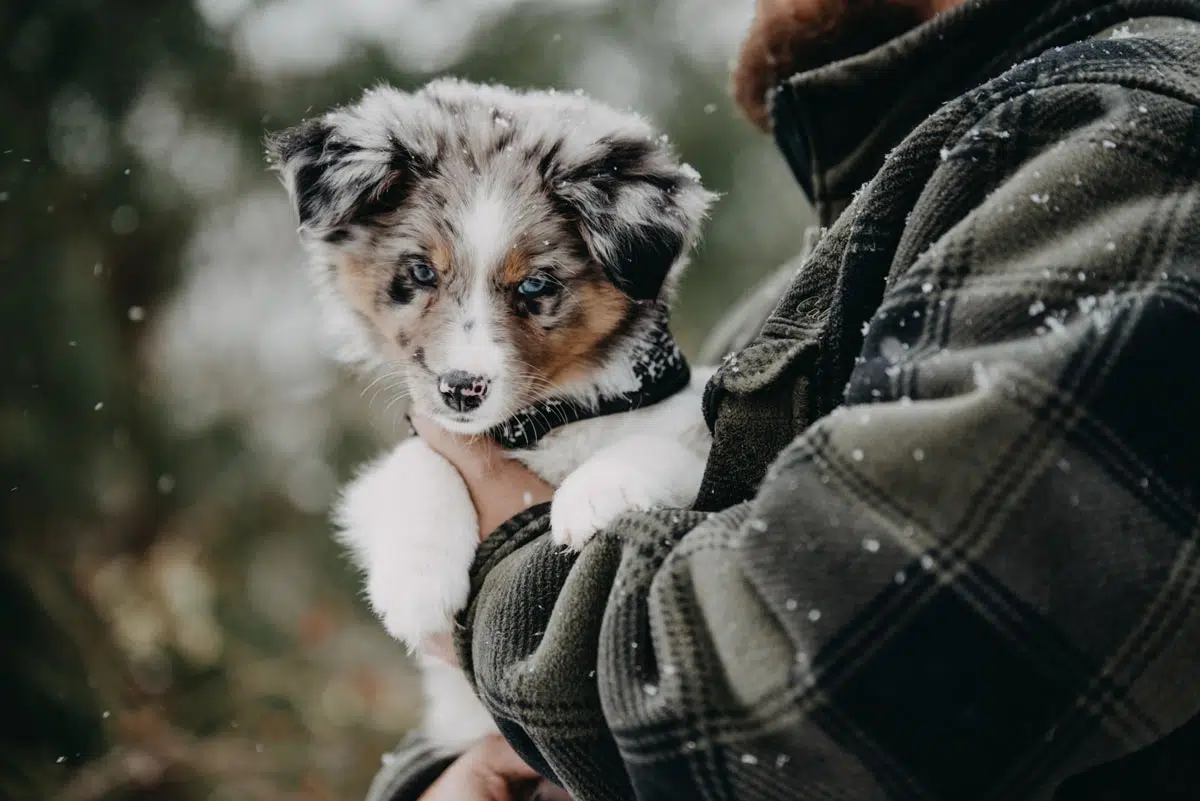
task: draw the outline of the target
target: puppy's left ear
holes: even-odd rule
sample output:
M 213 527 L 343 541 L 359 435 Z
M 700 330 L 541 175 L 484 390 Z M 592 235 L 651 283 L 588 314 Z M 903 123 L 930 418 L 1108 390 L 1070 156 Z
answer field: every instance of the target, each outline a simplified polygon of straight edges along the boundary
M 576 217 L 591 254 L 602 265 L 611 280 L 634 300 L 656 300 L 673 268 L 696 241 L 702 221 L 716 196 L 704 188 L 696 171 L 678 162 L 665 143 L 653 139 L 609 137 L 600 141 L 585 160 L 560 166 L 548 178 L 555 194 Z

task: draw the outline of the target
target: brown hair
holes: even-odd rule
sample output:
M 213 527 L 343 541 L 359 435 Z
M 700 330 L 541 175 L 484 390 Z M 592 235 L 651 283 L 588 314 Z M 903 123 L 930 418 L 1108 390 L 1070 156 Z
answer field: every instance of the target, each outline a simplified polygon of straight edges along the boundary
M 756 14 L 742 47 L 732 78 L 734 100 L 755 125 L 766 132 L 770 126 L 766 94 L 791 76 L 868 50 L 918 25 L 929 16 L 928 3 L 920 0 L 758 0 Z

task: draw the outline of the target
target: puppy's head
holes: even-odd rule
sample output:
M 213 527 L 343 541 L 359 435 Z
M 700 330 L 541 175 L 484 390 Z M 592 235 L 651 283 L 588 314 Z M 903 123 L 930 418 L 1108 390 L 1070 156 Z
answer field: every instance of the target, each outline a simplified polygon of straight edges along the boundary
M 267 146 L 298 213 L 301 236 L 329 296 L 373 360 L 403 377 L 415 407 L 454 430 L 477 433 L 503 421 L 522 406 L 587 381 L 669 287 L 675 270 L 694 241 L 712 196 L 642 118 L 575 95 L 514 90 L 439 80 L 412 94 L 386 88 L 371 89 L 360 102 L 271 137 Z

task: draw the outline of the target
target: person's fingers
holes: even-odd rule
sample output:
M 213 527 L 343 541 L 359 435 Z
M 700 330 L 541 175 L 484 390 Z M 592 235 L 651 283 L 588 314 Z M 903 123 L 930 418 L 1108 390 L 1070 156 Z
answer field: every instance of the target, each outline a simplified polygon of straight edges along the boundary
M 534 787 L 528 801 L 574 801 L 569 793 L 564 789 L 556 785 L 545 779 L 541 779 Z
M 540 776 L 522 760 L 500 735 L 491 735 L 472 746 L 450 765 L 446 770 L 422 796 L 420 801 L 512 801 L 529 797 Z
M 490 735 L 480 743 L 481 750 L 480 757 L 487 769 L 505 778 L 510 782 L 537 779 L 540 775 L 522 759 L 501 735 Z
M 456 468 L 466 485 L 478 517 L 480 539 L 485 538 L 507 520 L 533 505 L 549 501 L 553 495 L 553 488 L 520 462 L 509 458 L 495 442 L 485 436 L 468 437 L 451 434 L 431 420 L 415 414 L 410 418 L 417 433 L 430 448 L 444 457 Z

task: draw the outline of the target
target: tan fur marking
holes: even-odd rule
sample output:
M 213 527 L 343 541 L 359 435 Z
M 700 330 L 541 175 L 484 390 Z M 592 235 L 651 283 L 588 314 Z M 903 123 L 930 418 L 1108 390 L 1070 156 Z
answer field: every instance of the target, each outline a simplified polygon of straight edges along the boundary
M 528 256 L 520 246 L 514 246 L 508 250 L 500 266 L 500 279 L 506 285 L 516 284 L 528 276 L 531 271 L 529 265 Z
M 566 320 L 548 331 L 528 322 L 513 332 L 523 362 L 543 379 L 554 384 L 561 384 L 580 377 L 587 371 L 595 368 L 595 358 L 602 343 L 615 332 L 627 315 L 632 300 L 605 278 L 597 275 L 593 280 L 576 282 L 570 289 L 577 312 Z
M 339 290 L 353 308 L 373 321 L 377 321 L 380 290 L 378 279 L 358 261 L 351 258 L 345 257 L 339 259 L 336 268 L 336 282 Z
M 450 246 L 442 237 L 436 236 L 431 243 L 429 249 L 429 257 L 432 265 L 440 274 L 445 275 L 452 269 L 452 254 Z

